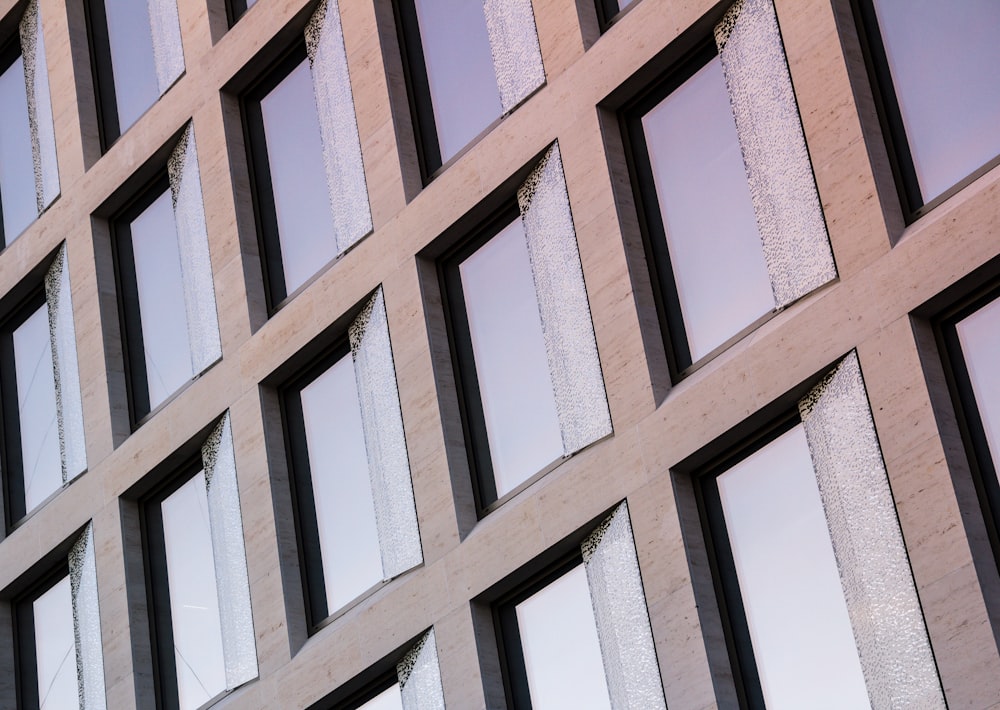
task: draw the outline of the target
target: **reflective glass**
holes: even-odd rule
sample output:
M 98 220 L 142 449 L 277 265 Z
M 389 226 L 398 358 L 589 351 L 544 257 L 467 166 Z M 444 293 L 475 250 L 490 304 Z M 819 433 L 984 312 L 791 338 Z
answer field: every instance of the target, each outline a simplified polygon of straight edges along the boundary
M 117 105 L 119 132 L 124 133 L 160 96 L 155 63 L 148 4 L 145 0 L 103 0 L 107 20 L 115 98 Z
M 37 218 L 37 211 L 31 138 L 29 122 L 23 58 L 19 56 L 0 76 L 0 212 L 2 216 L 2 235 L 5 244 L 9 244 Z
M 305 59 L 260 102 L 263 119 L 269 167 L 277 221 L 286 294 L 292 293 L 306 282 L 321 267 L 337 255 L 334 227 L 324 165 L 321 139 L 309 62 Z
M 924 202 L 930 201 L 1000 154 L 1000 84 L 997 80 L 997 68 L 1000 64 L 1000 45 L 995 38 L 1000 24 L 1000 4 L 993 0 L 964 0 L 960 2 L 941 2 L 937 0 L 875 0 L 874 5 L 911 154 Z
M 564 452 L 531 268 L 522 221 L 518 218 L 460 264 L 459 268 L 497 493 L 501 497 L 560 457 Z
M 55 385 L 47 306 L 43 305 L 12 333 L 14 353 L 24 490 L 25 510 L 29 512 L 62 486 L 62 469 L 57 420 Z
M 579 565 L 515 607 L 532 708 L 536 710 L 571 708 L 610 708 L 610 701 L 585 568 Z
M 1000 460 L 1000 368 L 997 363 L 1000 352 L 1000 300 L 995 300 L 959 322 L 956 327 L 978 410 L 994 465 L 999 468 Z
M 352 359 L 349 353 L 302 390 L 301 397 L 327 600 L 327 610 L 332 613 L 364 592 L 382 579 L 381 557 L 358 394 Z
M 720 61 L 717 56 L 641 118 L 691 359 L 695 363 L 775 307 L 726 85 Z
M 196 709 L 225 689 L 226 683 L 215 568 L 209 519 L 205 475 L 201 471 L 163 501 L 161 506 L 176 673 L 180 709 Z
M 804 430 L 800 424 L 717 477 L 718 487 L 762 691 L 769 708 L 870 708 L 857 649 Z
M 33 614 L 39 707 L 43 710 L 60 710 L 79 707 L 76 650 L 70 579 L 66 576 L 33 602 Z
M 446 162 L 477 136 L 502 113 L 502 109 L 482 2 L 471 2 L 467 0 L 414 0 L 442 162 Z
M 403 710 L 403 707 L 400 686 L 395 684 L 372 699 L 359 706 L 358 710 Z
M 141 327 L 150 410 L 159 405 L 193 376 L 178 243 L 171 195 L 169 191 L 162 194 L 131 223 L 131 237 L 141 319 Z

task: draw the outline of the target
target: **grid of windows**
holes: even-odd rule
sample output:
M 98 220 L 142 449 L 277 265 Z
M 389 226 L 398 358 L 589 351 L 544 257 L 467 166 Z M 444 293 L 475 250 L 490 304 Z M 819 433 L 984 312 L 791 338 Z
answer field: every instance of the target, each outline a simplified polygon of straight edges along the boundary
M 950 287 L 995 258 L 996 102 L 989 2 L 944 10 L 886 0 L 835 0 L 838 23 L 854 11 L 857 24 L 838 28 L 827 7 L 740 0 L 677 16 L 665 0 L 591 0 L 575 3 L 426 0 L 209 0 L 87 0 L 65 7 L 19 1 L 0 22 L 0 465 L 5 523 L 0 540 L 0 707 L 347 707 L 374 710 L 457 707 L 945 706 L 987 708 L 1000 692 L 999 601 L 990 597 L 1000 560 L 996 351 L 1000 309 L 995 287 Z M 907 215 L 942 212 L 890 245 L 868 155 L 855 101 L 858 80 L 875 90 Z M 814 42 L 813 18 L 829 36 L 859 28 L 872 76 L 828 76 L 823 68 L 849 66 L 837 41 Z M 945 430 L 958 417 L 979 507 L 961 496 L 966 474 Z M 941 355 L 954 410 L 933 393 Z M 921 336 L 929 300 L 940 353 Z M 765 144 L 791 124 L 803 145 Z M 980 527 L 992 538 L 994 559 L 982 559 Z M 773 90 L 778 121 L 758 110 Z M 759 56 L 788 76 L 756 71 Z M 945 204 L 976 177 L 981 187 Z M 52 56 L 37 53 L 43 25 Z

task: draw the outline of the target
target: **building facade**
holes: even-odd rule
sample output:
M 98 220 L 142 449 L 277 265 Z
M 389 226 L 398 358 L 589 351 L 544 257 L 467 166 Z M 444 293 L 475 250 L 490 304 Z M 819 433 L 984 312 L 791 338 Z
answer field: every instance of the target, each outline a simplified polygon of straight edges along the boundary
M 1000 553 L 1000 369 L 1000 91 L 994 79 L 1000 11 L 988 0 L 941 4 L 876 0 L 187 0 L 0 0 L 0 457 L 4 523 L 0 540 L 0 707 L 164 708 L 825 707 L 1000 708 Z

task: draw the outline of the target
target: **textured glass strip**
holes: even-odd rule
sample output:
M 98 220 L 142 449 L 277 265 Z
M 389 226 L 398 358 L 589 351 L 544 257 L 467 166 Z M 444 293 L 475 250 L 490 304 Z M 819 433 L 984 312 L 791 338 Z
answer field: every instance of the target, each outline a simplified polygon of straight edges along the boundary
M 565 455 L 570 454 L 611 433 L 612 425 L 591 316 L 559 149 L 556 142 L 518 191 L 518 198 L 527 241 L 549 367 L 552 380 Z
M 403 710 L 444 710 L 445 706 L 434 632 L 432 628 L 417 643 L 397 665 L 397 673 L 401 689 Z
M 60 191 L 52 109 L 41 20 L 37 0 L 31 0 L 20 23 L 20 38 L 24 67 L 34 170 L 37 209 L 40 214 L 58 195 Z
M 148 0 L 148 7 L 156 72 L 159 94 L 164 94 L 182 74 L 185 68 L 179 18 L 176 0 Z
M 773 5 L 771 0 L 737 0 L 714 31 L 730 97 L 753 203 L 776 303 L 781 308 L 833 279 L 837 275 Z
M 581 545 L 598 633 L 609 694 L 614 708 L 654 709 L 666 707 L 627 505 L 623 502 Z
M 218 595 L 227 688 L 231 689 L 256 677 L 258 672 L 248 576 L 230 416 L 228 411 L 202 448 Z
M 360 405 L 384 575 L 387 580 L 422 562 L 422 552 L 390 340 L 383 291 L 381 286 L 349 329 L 349 333 Z
M 798 404 L 820 491 L 872 707 L 896 707 L 942 708 L 946 707 L 905 548 L 856 353 L 852 353 Z
M 199 374 L 222 355 L 206 223 L 193 125 L 189 123 L 168 161 L 168 171 L 176 223 L 193 374 Z
M 372 230 L 372 221 L 348 66 L 337 0 L 322 0 L 305 29 L 306 50 L 309 58 L 323 150 L 323 157 L 335 228 L 335 237 L 338 253 L 342 253 Z
M 68 559 L 70 574 L 76 653 L 79 702 L 81 710 L 102 710 L 107 707 L 106 699 L 98 588 L 94 542 L 93 524 L 89 523 L 81 536 L 72 547 Z
M 67 257 L 67 246 L 63 244 L 45 277 L 45 287 L 55 384 L 56 408 L 62 465 L 62 479 L 65 484 L 87 468 L 82 400 Z
M 484 0 L 484 9 L 492 56 L 503 112 L 507 113 L 545 82 L 545 75 L 531 0 Z

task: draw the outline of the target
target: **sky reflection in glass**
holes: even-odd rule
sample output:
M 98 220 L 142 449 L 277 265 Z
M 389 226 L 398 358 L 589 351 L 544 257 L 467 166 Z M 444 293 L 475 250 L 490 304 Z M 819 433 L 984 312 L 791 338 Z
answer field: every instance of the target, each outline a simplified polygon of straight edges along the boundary
M 170 192 L 162 194 L 131 223 L 131 235 L 138 295 L 150 409 L 154 409 L 190 379 L 193 375 L 179 251 L 175 221 Z
M 0 76 L 0 211 L 2 215 L 2 234 L 5 245 L 9 244 L 37 218 L 34 170 L 23 59 L 20 55 Z
M 536 710 L 571 708 L 610 708 L 610 701 L 585 568 L 579 565 L 515 607 L 532 707 Z
M 337 255 L 334 226 L 323 160 L 323 153 L 309 61 L 305 59 L 260 102 L 277 221 L 286 295 L 294 292 L 322 267 Z
M 993 0 L 965 0 L 951 3 L 938 0 L 876 0 L 874 4 L 894 86 L 923 200 L 930 201 L 1000 154 L 1000 83 L 997 79 L 997 68 L 1000 64 L 1000 44 L 997 40 L 997 30 L 1000 26 L 1000 4 Z
M 103 0 L 107 19 L 113 78 L 119 125 L 119 133 L 124 133 L 160 97 L 155 61 L 148 5 L 146 0 Z
M 357 710 L 403 710 L 401 693 L 399 684 L 397 683 L 362 705 Z
M 70 578 L 66 576 L 33 602 L 33 615 L 39 707 L 43 710 L 62 710 L 79 707 L 76 652 Z
M 200 472 L 163 501 L 161 506 L 176 673 L 180 708 L 185 710 L 197 708 L 226 688 L 226 683 L 215 569 L 204 472 Z
M 996 468 L 1000 463 L 1000 367 L 998 361 L 1000 354 L 1000 300 L 995 300 L 956 324 L 956 328 L 991 456 Z
M 300 392 L 326 591 L 328 613 L 333 613 L 383 579 L 383 574 L 360 407 L 352 358 L 348 353 Z
M 718 487 L 763 694 L 769 708 L 869 708 L 867 691 L 822 504 L 803 427 L 799 425 L 717 477 Z
M 25 511 L 31 511 L 62 486 L 62 469 L 57 422 L 55 385 L 47 305 L 43 305 L 12 333 L 21 445 L 22 471 L 24 483 Z
M 562 440 L 525 236 L 519 217 L 464 261 L 459 266 L 497 493 L 499 498 L 563 455 Z
M 442 162 L 446 162 L 461 150 L 501 115 L 502 109 L 486 24 L 483 3 L 466 0 L 414 0 Z

